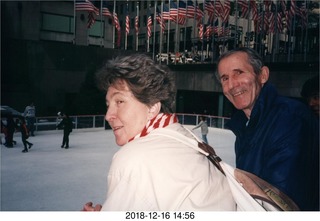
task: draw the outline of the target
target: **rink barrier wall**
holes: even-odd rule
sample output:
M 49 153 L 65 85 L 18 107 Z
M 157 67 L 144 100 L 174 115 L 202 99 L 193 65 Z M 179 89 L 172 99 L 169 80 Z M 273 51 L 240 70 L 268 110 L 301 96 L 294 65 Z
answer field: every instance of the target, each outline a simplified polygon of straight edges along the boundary
M 184 125 L 194 125 L 198 124 L 200 120 L 199 117 L 204 115 L 207 119 L 207 123 L 209 127 L 221 128 L 224 129 L 226 122 L 231 118 L 218 116 L 206 115 L 194 114 L 176 113 L 180 123 Z M 109 125 L 105 120 L 105 115 L 78 115 L 69 117 L 73 120 L 74 129 L 97 128 L 101 128 L 110 129 Z M 36 131 L 58 130 L 57 125 L 61 122 L 62 118 L 55 116 L 48 116 L 44 117 L 37 117 L 36 120 L 35 127 Z

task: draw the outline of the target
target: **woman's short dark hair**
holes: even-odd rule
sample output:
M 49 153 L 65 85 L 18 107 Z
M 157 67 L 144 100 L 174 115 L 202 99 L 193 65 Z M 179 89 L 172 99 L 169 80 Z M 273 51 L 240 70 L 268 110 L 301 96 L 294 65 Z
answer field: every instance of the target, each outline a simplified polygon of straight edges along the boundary
M 158 102 L 161 102 L 161 113 L 173 113 L 175 103 L 176 91 L 174 79 L 174 76 L 166 66 L 156 64 L 149 56 L 142 54 L 133 54 L 135 55 L 124 56 L 120 56 L 107 62 L 97 73 L 96 77 L 98 88 L 106 92 L 110 86 L 121 88 L 125 81 L 128 87 L 136 98 L 138 100 L 148 106 L 151 106 Z
M 261 57 L 256 51 L 250 48 L 244 47 L 240 47 L 226 52 L 222 54 L 219 58 L 217 62 L 217 68 L 218 68 L 220 61 L 227 57 L 228 57 L 236 53 L 241 52 L 247 54 L 248 58 L 248 63 L 253 67 L 254 71 L 255 74 L 258 75 L 261 73 L 261 70 L 264 65 L 263 59 Z M 216 72 L 217 79 L 221 79 L 219 77 L 218 71 L 216 71 Z

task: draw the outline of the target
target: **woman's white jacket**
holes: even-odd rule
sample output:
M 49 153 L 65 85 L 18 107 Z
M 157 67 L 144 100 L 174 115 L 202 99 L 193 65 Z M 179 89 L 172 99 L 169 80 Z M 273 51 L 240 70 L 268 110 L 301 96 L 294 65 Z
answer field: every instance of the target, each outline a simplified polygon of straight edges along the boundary
M 197 142 L 190 132 L 177 122 L 164 128 L 159 128 L 154 130 L 144 137 L 136 139 L 121 147 L 119 151 L 114 155 L 108 176 L 107 191 L 106 200 L 103 205 L 102 210 L 113 211 L 172 211 L 178 210 L 189 211 L 224 211 L 235 210 L 235 202 L 232 196 L 226 177 L 212 165 L 206 157 L 197 151 Z

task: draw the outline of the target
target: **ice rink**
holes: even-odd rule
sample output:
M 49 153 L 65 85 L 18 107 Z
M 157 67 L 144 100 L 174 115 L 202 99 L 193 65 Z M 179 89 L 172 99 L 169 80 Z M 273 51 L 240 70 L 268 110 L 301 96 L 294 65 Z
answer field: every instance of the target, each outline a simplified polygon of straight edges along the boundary
M 14 139 L 18 143 L 12 148 L 8 148 L 1 144 L 1 188 L 1 211 L 80 211 L 85 203 L 89 201 L 96 203 L 103 203 L 106 196 L 106 178 L 113 154 L 120 148 L 115 143 L 112 131 L 101 129 L 89 129 L 73 130 L 70 136 L 70 148 L 66 149 L 60 148 L 63 134 L 61 130 L 37 132 L 35 137 L 31 137 L 27 140 L 34 144 L 28 153 L 22 153 L 23 147 L 21 140 L 20 133 L 16 133 Z M 210 128 L 208 136 L 209 144 L 213 146 L 220 157 L 226 162 L 234 166 L 234 151 L 233 146 L 235 138 L 231 131 L 214 128 Z M 200 129 L 193 131 L 200 137 Z M 191 128 L 194 126 L 185 126 Z

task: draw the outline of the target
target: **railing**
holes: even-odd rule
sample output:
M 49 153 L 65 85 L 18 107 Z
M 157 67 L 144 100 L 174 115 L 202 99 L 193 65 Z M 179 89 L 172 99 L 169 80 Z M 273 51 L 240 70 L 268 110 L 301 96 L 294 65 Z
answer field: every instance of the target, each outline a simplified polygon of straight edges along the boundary
M 74 129 L 95 128 L 103 128 L 107 129 L 110 128 L 108 124 L 105 120 L 105 115 L 80 115 L 76 116 L 69 116 L 72 120 L 74 125 Z M 205 116 L 207 119 L 208 127 L 225 128 L 225 123 L 230 119 L 226 117 L 213 116 L 209 115 L 189 114 L 177 113 L 177 116 L 181 124 L 190 125 L 196 125 L 199 121 L 199 116 Z M 57 130 L 57 125 L 63 120 L 59 117 L 50 116 L 46 117 L 37 117 L 35 125 L 36 131 Z

